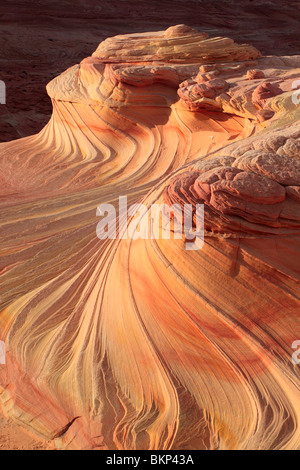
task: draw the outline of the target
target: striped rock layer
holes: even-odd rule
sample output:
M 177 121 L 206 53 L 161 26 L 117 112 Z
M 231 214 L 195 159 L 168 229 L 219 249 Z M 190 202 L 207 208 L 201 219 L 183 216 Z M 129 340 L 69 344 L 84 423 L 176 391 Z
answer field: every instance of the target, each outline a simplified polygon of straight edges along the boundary
M 0 337 L 6 348 L 6 364 L 0 366 L 0 396 L 6 413 L 17 422 L 60 448 L 78 449 L 296 449 L 300 447 L 299 368 L 291 361 L 293 341 L 300 339 L 300 133 L 299 110 L 291 87 L 300 67 L 299 57 L 263 57 L 252 45 L 240 45 L 227 38 L 212 38 L 182 24 L 160 32 L 119 36 L 102 41 L 95 53 L 50 82 L 47 89 L 54 105 L 51 120 L 39 134 L 0 145 L 0 203 L 1 207 L 0 248 Z M 129 205 L 142 202 L 150 213 L 151 204 L 205 205 L 204 244 L 202 250 L 186 251 L 184 239 L 97 239 L 96 207 L 106 202 L 118 208 L 119 196 L 127 196 Z

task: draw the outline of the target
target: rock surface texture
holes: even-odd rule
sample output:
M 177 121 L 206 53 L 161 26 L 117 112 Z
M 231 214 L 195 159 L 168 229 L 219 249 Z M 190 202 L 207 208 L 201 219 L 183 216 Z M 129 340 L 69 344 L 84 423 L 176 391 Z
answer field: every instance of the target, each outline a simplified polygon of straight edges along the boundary
M 252 44 L 265 55 L 293 55 L 299 53 L 299 27 L 300 15 L 299 2 L 294 0 L 273 0 L 269 3 L 264 0 L 219 0 L 215 2 L 207 0 L 115 0 L 9 0 L 1 11 L 0 60 L 0 80 L 5 81 L 7 92 L 6 105 L 0 105 L 0 141 L 9 141 L 39 132 L 49 120 L 52 111 L 51 102 L 45 90 L 46 84 L 69 67 L 90 55 L 105 38 L 119 34 L 162 30 L 177 24 L 184 23 L 200 30 L 211 37 L 229 37 L 240 43 Z
M 8 416 L 52 445 L 69 449 L 300 449 L 300 367 L 292 364 L 292 343 L 300 338 L 300 113 L 293 97 L 293 82 L 300 74 L 300 56 L 266 57 L 254 47 L 225 37 L 214 37 L 183 24 L 161 31 L 114 36 L 102 42 L 93 54 L 54 79 L 46 86 L 53 105 L 52 118 L 40 133 L 0 145 L 0 200 L 2 223 L 0 229 L 0 271 L 1 293 L 0 338 L 6 344 L 6 365 L 0 366 L 0 398 Z M 184 239 L 98 239 L 96 235 L 96 207 L 104 202 L 118 207 L 118 196 L 128 196 L 128 205 L 143 202 L 149 210 L 152 203 L 205 205 L 205 240 L 202 250 L 186 251 Z

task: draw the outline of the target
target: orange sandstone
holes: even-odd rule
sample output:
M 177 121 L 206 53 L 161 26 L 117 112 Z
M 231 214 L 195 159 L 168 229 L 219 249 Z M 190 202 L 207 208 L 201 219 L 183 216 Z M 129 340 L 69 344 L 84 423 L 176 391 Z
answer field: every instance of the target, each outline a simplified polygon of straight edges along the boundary
M 300 447 L 299 372 L 291 361 L 291 343 L 300 337 L 299 268 L 300 232 L 300 143 L 299 110 L 292 100 L 291 84 L 300 67 L 299 57 L 263 57 L 254 47 L 221 37 L 213 38 L 181 24 L 161 32 L 124 35 L 102 41 L 95 53 L 50 82 L 47 89 L 54 105 L 51 120 L 39 134 L 0 145 L 1 195 L 0 259 L 1 291 L 0 338 L 5 341 L 7 364 L 0 367 L 0 396 L 8 416 L 61 449 L 296 449 Z M 98 240 L 96 236 L 96 207 L 101 203 L 117 204 L 119 195 L 127 195 L 129 204 L 143 202 L 148 208 L 153 202 L 205 204 L 205 242 L 202 251 L 185 251 L 184 240 Z M 262 74 L 253 73 L 257 66 Z

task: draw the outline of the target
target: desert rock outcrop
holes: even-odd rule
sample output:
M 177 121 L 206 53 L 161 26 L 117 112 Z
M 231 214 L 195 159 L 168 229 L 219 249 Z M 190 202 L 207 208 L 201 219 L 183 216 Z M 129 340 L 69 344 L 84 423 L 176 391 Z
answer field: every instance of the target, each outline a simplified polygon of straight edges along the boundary
M 5 341 L 7 364 L 0 367 L 0 396 L 8 416 L 60 447 L 71 449 L 291 449 L 300 448 L 299 371 L 291 362 L 291 344 L 300 337 L 299 268 L 300 232 L 300 144 L 299 109 L 292 99 L 292 83 L 300 68 L 300 56 L 266 58 L 256 48 L 221 37 L 214 38 L 182 24 L 159 32 L 116 36 L 103 41 L 94 53 L 50 82 L 47 90 L 54 106 L 51 120 L 39 134 L 0 145 L 1 187 L 0 272 L 1 292 L 0 339 Z M 145 239 L 99 240 L 96 235 L 96 207 L 103 202 L 117 206 L 119 195 L 126 195 L 130 204 L 203 204 L 205 209 L 205 238 L 202 250 L 186 251 L 183 240 Z

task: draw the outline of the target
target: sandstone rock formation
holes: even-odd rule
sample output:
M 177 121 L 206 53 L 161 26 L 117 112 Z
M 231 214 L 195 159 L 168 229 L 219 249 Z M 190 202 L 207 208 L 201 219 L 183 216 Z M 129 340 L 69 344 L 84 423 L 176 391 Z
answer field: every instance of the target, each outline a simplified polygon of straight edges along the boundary
M 1 296 L 0 337 L 6 344 L 7 365 L 0 367 L 0 397 L 9 417 L 61 448 L 76 449 L 292 449 L 300 448 L 299 371 L 291 361 L 293 341 L 300 338 L 299 269 L 300 229 L 300 134 L 299 109 L 292 99 L 292 83 L 300 68 L 300 56 L 265 58 L 256 48 L 221 37 L 213 38 L 182 24 L 159 32 L 116 36 L 101 43 L 94 54 L 50 82 L 47 90 L 54 106 L 51 120 L 39 134 L 0 145 L 1 195 L 0 261 Z M 143 202 L 149 209 L 152 202 L 205 204 L 205 242 L 202 251 L 186 251 L 183 240 L 143 239 L 99 240 L 96 235 L 96 207 L 103 202 L 117 206 L 119 195 L 127 195 L 128 205 Z
M 52 78 L 89 55 L 107 37 L 135 32 L 158 31 L 179 23 L 184 23 L 198 29 L 212 37 L 229 37 L 240 43 L 252 44 L 265 55 L 293 55 L 299 53 L 299 41 L 298 37 L 300 14 L 298 2 L 294 0 L 273 0 L 269 2 L 262 0 L 220 0 L 213 2 L 209 0 L 153 0 L 151 2 L 144 0 L 56 0 L 9 0 L 2 10 L 0 44 L 1 53 L 0 62 L 0 79 L 7 83 L 7 105 L 0 105 L 0 142 L 9 141 L 39 132 L 49 120 L 51 113 L 51 102 L 45 90 L 46 85 Z

